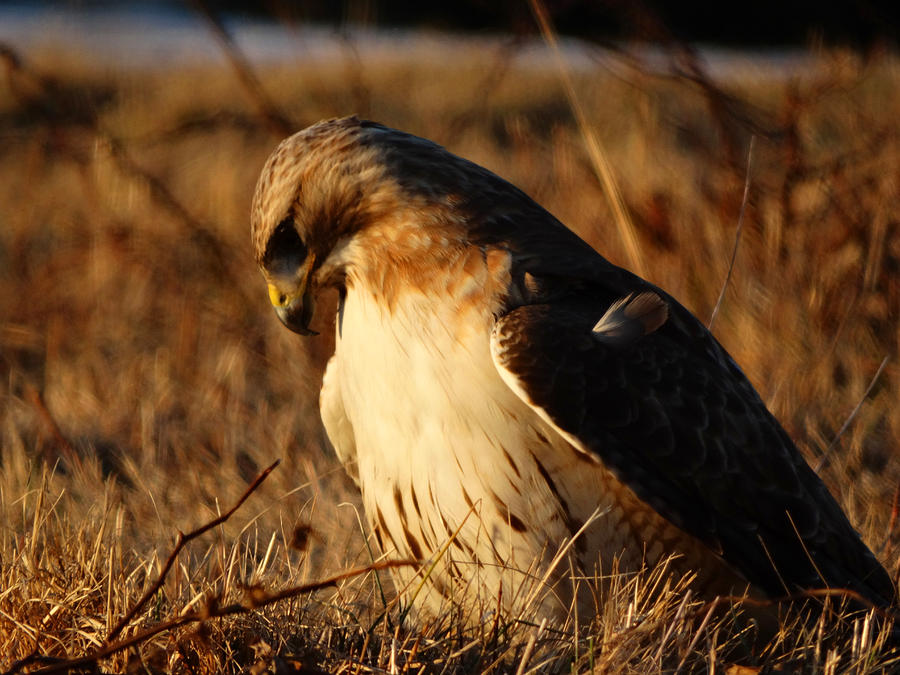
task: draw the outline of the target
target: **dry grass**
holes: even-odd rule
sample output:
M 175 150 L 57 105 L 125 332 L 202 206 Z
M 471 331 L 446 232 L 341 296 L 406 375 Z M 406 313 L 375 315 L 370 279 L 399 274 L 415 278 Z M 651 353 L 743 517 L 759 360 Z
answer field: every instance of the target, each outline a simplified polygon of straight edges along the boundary
M 329 338 L 303 341 L 282 328 L 271 311 L 248 248 L 249 197 L 262 163 L 278 139 L 230 72 L 201 67 L 119 72 L 71 54 L 28 54 L 19 68 L 7 54 L 8 84 L 0 88 L 0 622 L 0 669 L 30 654 L 70 658 L 91 653 L 155 579 L 178 534 L 209 521 L 235 501 L 261 468 L 282 457 L 282 464 L 232 519 L 189 545 L 126 635 L 182 612 L 240 600 L 259 585 L 270 590 L 310 582 L 371 560 L 358 516 L 358 497 L 325 443 L 315 403 Z M 821 475 L 893 575 L 898 575 L 897 488 L 900 483 L 898 383 L 900 330 L 900 73 L 894 57 L 862 63 L 849 54 L 823 54 L 821 75 L 797 82 L 740 81 L 723 88 L 702 77 L 661 77 L 634 67 L 625 77 L 600 70 L 573 83 L 608 156 L 636 228 L 647 276 L 708 319 L 726 274 L 742 195 L 750 135 L 756 133 L 751 192 L 735 267 L 716 332 L 813 464 L 860 401 L 885 356 L 890 360 L 848 429 L 832 449 Z M 464 634 L 451 619 L 431 626 L 398 625 L 403 611 L 371 574 L 242 614 L 181 627 L 100 662 L 110 671 L 443 672 L 542 670 L 649 672 L 726 667 L 731 662 L 812 672 L 881 672 L 892 664 L 870 624 L 860 621 L 837 639 L 839 619 L 809 626 L 787 618 L 771 645 L 754 645 L 732 612 L 712 613 L 657 569 L 635 578 L 617 578 L 583 639 L 547 626 L 487 625 L 482 635 Z M 435 139 L 519 185 L 616 262 L 628 260 L 557 75 L 522 72 L 499 47 L 494 54 L 472 54 L 447 67 L 365 65 L 352 57 L 326 67 L 281 66 L 256 73 L 277 107 L 299 127 L 323 117 L 356 113 Z

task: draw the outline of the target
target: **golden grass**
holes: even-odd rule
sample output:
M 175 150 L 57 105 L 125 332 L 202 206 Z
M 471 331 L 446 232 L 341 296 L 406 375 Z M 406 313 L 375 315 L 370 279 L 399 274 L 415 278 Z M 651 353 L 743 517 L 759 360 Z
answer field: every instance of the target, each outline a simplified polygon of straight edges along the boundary
M 302 341 L 276 322 L 249 251 L 247 216 L 252 187 L 275 138 L 230 72 L 208 67 L 118 72 L 73 54 L 26 54 L 0 90 L 0 638 L 0 670 L 31 654 L 70 659 L 92 652 L 156 577 L 178 534 L 211 520 L 234 502 L 261 468 L 282 457 L 282 464 L 232 519 L 191 544 L 125 636 L 182 612 L 246 599 L 248 588 L 278 589 L 323 578 L 369 560 L 357 494 L 325 443 L 315 402 L 330 338 Z M 599 136 L 637 231 L 646 274 L 707 320 L 727 272 L 743 189 L 749 136 L 756 135 L 750 194 L 737 260 L 715 331 L 813 464 L 863 397 L 883 358 L 890 361 L 820 473 L 895 578 L 899 570 L 896 518 L 900 318 L 900 128 L 898 61 L 888 56 L 865 63 L 842 53 L 820 55 L 825 67 L 817 78 L 794 82 L 740 81 L 723 87 L 701 77 L 664 77 L 633 68 L 625 77 L 602 70 L 572 79 L 589 123 Z M 740 616 L 711 612 L 659 569 L 616 581 L 583 639 L 550 627 L 500 625 L 467 635 L 449 618 L 438 626 L 397 625 L 402 611 L 369 575 L 243 614 L 182 627 L 101 661 L 103 671 L 252 672 L 472 672 L 476 671 L 667 672 L 743 664 L 816 672 L 881 672 L 893 661 L 862 620 L 842 638 L 830 639 L 840 621 L 809 626 L 786 618 L 772 645 L 748 647 Z M 320 118 L 355 112 L 438 141 L 518 184 L 615 262 L 628 260 L 557 75 L 521 71 L 500 47 L 491 54 L 473 54 L 445 67 L 367 65 L 351 58 L 325 67 L 274 66 L 256 73 L 274 102 L 299 128 Z

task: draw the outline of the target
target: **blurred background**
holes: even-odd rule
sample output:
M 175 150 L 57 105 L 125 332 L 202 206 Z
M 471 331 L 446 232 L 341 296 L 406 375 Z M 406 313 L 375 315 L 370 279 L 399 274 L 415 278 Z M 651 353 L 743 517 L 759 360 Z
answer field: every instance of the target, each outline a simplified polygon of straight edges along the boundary
M 627 2 L 620 0 L 553 0 L 543 3 L 560 33 L 594 42 L 630 40 L 658 43 L 676 40 L 745 46 L 806 46 L 816 43 L 868 49 L 879 43 L 895 43 L 900 12 L 895 3 L 884 0 L 822 3 L 806 0 L 783 2 L 764 0 L 738 9 L 708 0 L 691 0 L 675 4 L 658 0 Z M 441 0 L 425 3 L 402 0 L 310 0 L 293 2 L 286 0 L 201 0 L 197 2 L 174 0 L 15 0 L 4 3 L 4 17 L 76 14 L 95 20 L 110 14 L 130 15 L 133 20 L 146 20 L 153 16 L 160 20 L 189 22 L 192 11 L 200 7 L 243 24 L 249 21 L 303 24 L 334 27 L 351 26 L 377 29 L 529 35 L 537 33 L 529 3 L 518 0 Z
M 324 439 L 316 407 L 321 375 L 332 342 L 328 314 L 316 318 L 322 337 L 303 341 L 278 324 L 251 256 L 247 212 L 262 163 L 281 138 L 322 118 L 356 114 L 433 139 L 517 184 L 614 262 L 631 268 L 669 291 L 707 322 L 731 272 L 714 329 L 886 565 L 896 576 L 900 419 L 900 213 L 900 76 L 896 2 L 821 3 L 603 2 L 198 2 L 5 2 L 0 7 L 0 585 L 0 653 L 21 657 L 40 628 L 47 649 L 75 653 L 98 641 L 153 577 L 178 532 L 203 524 L 234 502 L 258 472 L 278 458 L 283 462 L 235 518 L 186 551 L 182 576 L 168 580 L 157 606 L 161 615 L 209 591 L 228 598 L 242 583 L 278 585 L 312 579 L 370 559 L 356 493 Z M 271 615 L 267 622 L 223 624 L 224 643 L 242 645 L 242 630 L 284 642 L 295 638 Z M 621 214 L 587 147 L 586 137 L 595 136 L 621 196 Z M 637 252 L 624 245 L 623 228 L 636 234 Z M 358 602 L 368 607 L 377 593 L 369 587 Z M 234 646 L 236 669 L 249 658 Z

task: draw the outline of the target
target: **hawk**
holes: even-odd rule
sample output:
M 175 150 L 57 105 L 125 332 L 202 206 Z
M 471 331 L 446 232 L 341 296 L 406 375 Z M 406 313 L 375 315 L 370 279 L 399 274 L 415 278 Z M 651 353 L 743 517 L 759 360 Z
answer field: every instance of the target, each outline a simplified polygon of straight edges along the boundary
M 527 606 L 564 617 L 576 593 L 563 580 L 557 550 L 562 546 L 573 566 L 584 572 L 635 571 L 675 554 L 674 571 L 695 573 L 695 589 L 704 595 L 744 593 L 770 598 L 819 587 L 847 588 L 884 607 L 896 597 L 893 582 L 730 356 L 698 319 L 663 290 L 609 262 L 523 192 L 487 170 L 425 139 L 351 117 L 320 122 L 284 140 L 265 163 L 252 202 L 252 242 L 276 314 L 289 329 L 306 336 L 322 289 L 337 289 L 336 344 L 323 378 L 320 407 L 326 432 L 341 462 L 360 487 L 366 516 L 383 550 L 434 563 L 395 576 L 424 613 L 439 614 L 451 604 L 516 611 Z

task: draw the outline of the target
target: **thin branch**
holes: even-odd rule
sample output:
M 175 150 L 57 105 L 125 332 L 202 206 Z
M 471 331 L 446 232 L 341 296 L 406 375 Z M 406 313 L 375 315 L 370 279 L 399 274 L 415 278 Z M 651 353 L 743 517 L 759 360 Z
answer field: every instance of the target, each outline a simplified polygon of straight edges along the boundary
M 268 95 L 253 71 L 247 59 L 224 24 L 206 0 L 193 0 L 193 4 L 206 21 L 228 60 L 245 92 L 272 133 L 280 137 L 288 136 L 296 130 L 295 126 L 278 108 Z
M 72 101 L 80 101 L 81 97 L 68 95 L 51 81 L 26 65 L 18 53 L 6 44 L 0 42 L 0 60 L 6 67 L 12 93 L 26 110 L 36 105 L 43 111 L 51 129 L 76 123 L 83 131 L 94 135 L 95 145 L 106 150 L 116 169 L 124 177 L 142 182 L 149 192 L 151 199 L 187 228 L 195 242 L 201 245 L 206 253 L 211 256 L 217 269 L 227 270 L 227 279 L 235 279 L 239 276 L 234 272 L 235 257 L 213 233 L 213 229 L 207 224 L 194 216 L 162 179 L 144 168 L 135 160 L 122 140 L 105 130 L 96 117 L 83 114 Z M 64 140 L 59 142 L 56 150 L 82 167 L 88 165 L 93 158 Z M 234 292 L 243 294 L 243 284 L 232 283 Z
M 752 156 L 755 143 L 755 134 L 750 139 L 747 160 L 744 188 L 737 226 L 734 239 L 733 249 L 726 277 L 711 316 L 707 327 L 711 331 L 725 296 L 727 288 L 731 280 L 735 263 L 742 231 L 744 217 L 750 189 L 751 177 Z
M 342 581 L 371 572 L 386 569 L 420 564 L 419 560 L 395 560 L 376 563 L 343 572 L 323 580 L 289 588 L 272 594 L 254 588 L 247 604 L 235 603 L 221 607 L 212 599 L 200 610 L 187 613 L 159 623 L 132 636 L 104 646 L 87 655 L 73 659 L 67 659 L 46 667 L 31 671 L 31 673 L 45 675 L 64 672 L 95 663 L 99 660 L 136 645 L 140 644 L 161 633 L 192 623 L 201 623 L 210 619 L 248 613 L 258 608 L 272 604 L 288 598 L 299 596 L 337 585 Z M 220 523 L 221 518 L 209 524 L 206 529 Z M 18 670 L 10 670 L 2 675 L 14 675 Z
M 2 675 L 12 675 L 35 663 L 41 663 L 46 662 L 47 658 L 40 654 L 38 645 L 35 647 L 30 654 L 14 662 L 11 666 L 9 670 L 5 671 Z M 0 47 L 0 53 L 2 53 L 2 47 Z M 57 661 L 57 659 L 53 659 L 53 663 Z
M 117 624 L 110 632 L 105 641 L 106 645 L 117 637 L 141 610 L 148 600 L 158 592 L 162 585 L 177 556 L 187 543 L 228 520 L 231 516 L 262 483 L 281 461 L 277 460 L 261 472 L 245 491 L 232 508 L 218 517 L 185 535 L 180 532 L 175 546 L 168 558 L 157 580 L 145 593 L 141 598 Z
M 29 383 L 25 383 L 25 394 L 35 408 L 56 443 L 59 451 L 70 467 L 78 471 L 83 470 L 83 463 L 73 445 L 63 433 L 55 418 L 47 407 L 40 391 Z M 48 464 L 54 464 L 51 460 Z
M 142 182 L 147 188 L 152 199 L 165 210 L 182 223 L 191 233 L 197 243 L 203 246 L 204 250 L 215 258 L 215 263 L 219 268 L 231 271 L 233 267 L 233 256 L 227 252 L 220 238 L 213 235 L 209 226 L 195 217 L 173 193 L 166 183 L 156 175 L 140 166 L 130 153 L 122 141 L 98 127 L 94 129 L 98 141 L 107 151 L 115 166 L 122 175 Z M 237 283 L 234 288 L 240 288 Z
M 858 402 L 818 461 L 814 468 L 815 473 L 819 473 L 826 464 L 830 454 L 837 444 L 839 440 L 860 411 L 863 404 L 868 397 L 886 366 L 889 361 L 890 356 L 885 356 L 863 395 Z
M 207 523 L 186 534 L 180 532 L 176 544 L 165 563 L 156 581 L 111 631 L 101 647 L 91 653 L 72 659 L 51 659 L 54 663 L 30 672 L 43 674 L 65 672 L 93 664 L 102 659 L 133 646 L 141 644 L 161 633 L 193 623 L 202 623 L 210 619 L 251 612 L 259 608 L 336 585 L 345 580 L 371 572 L 403 566 L 420 565 L 421 561 L 408 559 L 379 562 L 352 569 L 318 581 L 292 587 L 271 593 L 257 586 L 247 588 L 244 601 L 224 606 L 218 605 L 218 598 L 210 597 L 200 610 L 183 613 L 120 640 L 115 639 L 160 589 L 180 552 L 189 542 L 225 522 L 234 514 L 279 464 L 279 459 L 259 474 L 230 509 Z M 37 649 L 28 656 L 16 662 L 1 675 L 14 675 L 30 665 L 47 662 L 50 658 L 39 654 Z
M 646 276 L 640 252 L 635 228 L 608 160 L 599 139 L 592 129 L 577 94 L 557 41 L 556 34 L 542 0 L 530 0 L 531 7 L 545 40 L 553 52 L 570 105 L 586 145 L 593 167 L 604 189 L 614 214 L 618 230 L 629 259 L 629 265 L 634 272 L 640 276 Z

